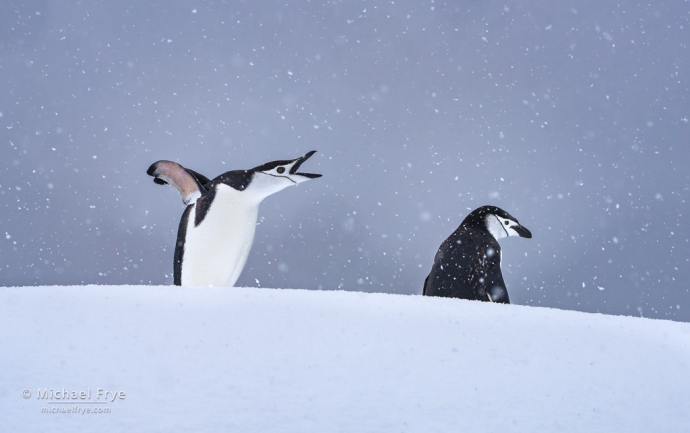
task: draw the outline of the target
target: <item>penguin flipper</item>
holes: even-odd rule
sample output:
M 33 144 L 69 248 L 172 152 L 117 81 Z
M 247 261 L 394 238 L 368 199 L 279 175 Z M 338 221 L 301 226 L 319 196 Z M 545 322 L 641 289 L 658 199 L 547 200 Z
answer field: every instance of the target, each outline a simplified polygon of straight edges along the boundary
M 492 302 L 499 303 L 510 304 L 510 302 L 507 290 L 504 286 L 495 285 L 495 286 L 486 292 L 491 294 L 489 300 Z
M 490 302 L 510 304 L 508 293 L 502 274 L 500 267 L 500 258 L 497 254 L 492 261 L 491 259 L 491 265 L 487 272 L 486 280 L 486 292 Z
M 427 285 L 429 278 L 429 274 L 425 279 L 423 287 L 423 291 L 422 295 L 425 296 L 426 296 L 426 293 Z
M 188 171 L 193 174 L 200 183 L 204 187 L 211 182 L 211 180 L 205 176 L 195 171 L 190 169 L 185 169 Z
M 169 184 L 175 188 L 181 195 L 185 205 L 192 203 L 207 192 L 198 176 L 207 181 L 206 183 L 210 182 L 206 177 L 190 170 L 172 161 L 160 160 L 151 165 L 147 171 L 147 174 L 154 177 L 154 182 L 161 185 Z

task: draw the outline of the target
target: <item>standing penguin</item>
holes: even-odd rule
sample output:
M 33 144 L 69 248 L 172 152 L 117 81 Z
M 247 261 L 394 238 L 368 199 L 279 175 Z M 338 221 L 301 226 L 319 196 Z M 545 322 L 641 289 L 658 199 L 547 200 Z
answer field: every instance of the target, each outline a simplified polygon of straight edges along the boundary
M 498 240 L 505 237 L 516 236 L 531 238 L 532 234 L 507 212 L 495 206 L 483 206 L 471 212 L 460 225 L 439 247 L 431 271 L 424 282 L 423 295 L 430 296 L 450 297 L 493 302 L 509 303 L 509 298 L 501 271 L 501 251 Z
M 269 162 L 248 170 L 228 171 L 212 180 L 174 162 L 162 160 L 151 165 L 147 171 L 157 184 L 169 184 L 179 191 L 186 207 L 179 225 L 174 256 L 174 284 L 189 286 L 234 286 L 247 260 L 253 241 L 260 203 L 267 197 L 287 187 L 322 176 L 320 174 L 298 173 L 299 167 L 316 152 L 312 151 L 299 158 Z

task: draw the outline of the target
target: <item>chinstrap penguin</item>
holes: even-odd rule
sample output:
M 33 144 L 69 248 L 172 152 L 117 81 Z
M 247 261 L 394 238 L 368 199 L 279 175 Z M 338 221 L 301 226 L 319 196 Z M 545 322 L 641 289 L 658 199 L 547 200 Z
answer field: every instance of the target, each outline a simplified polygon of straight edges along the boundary
M 179 191 L 186 207 L 180 222 L 174 256 L 174 284 L 188 286 L 233 286 L 239 277 L 246 262 L 253 242 L 260 203 L 267 197 L 287 187 L 322 176 L 318 174 L 296 172 L 301 165 L 316 152 L 312 151 L 299 158 L 269 162 L 248 170 L 228 171 L 211 180 L 195 171 L 186 168 L 172 161 L 159 160 L 149 167 L 147 174 L 154 177 L 154 182 L 162 185 L 169 184 Z
M 454 232 L 441 244 L 435 257 L 431 271 L 424 282 L 423 295 L 430 296 L 450 297 L 491 302 L 510 303 L 508 294 L 501 270 L 501 250 L 498 240 L 508 236 L 532 237 L 530 231 L 524 227 L 510 214 L 495 206 L 483 206 L 471 212 Z

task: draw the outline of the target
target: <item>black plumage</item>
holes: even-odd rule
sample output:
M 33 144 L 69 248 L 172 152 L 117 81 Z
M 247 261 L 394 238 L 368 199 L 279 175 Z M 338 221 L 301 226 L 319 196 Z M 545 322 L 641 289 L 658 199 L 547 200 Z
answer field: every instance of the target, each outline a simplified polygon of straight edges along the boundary
M 188 230 L 198 227 L 204 222 L 217 196 L 219 185 L 225 185 L 241 192 L 247 190 L 257 173 L 279 179 L 286 179 L 294 185 L 308 179 L 319 178 L 320 174 L 297 172 L 301 165 L 316 152 L 311 150 L 303 156 L 292 160 L 282 160 L 269 162 L 248 170 L 235 170 L 226 172 L 212 179 L 172 161 L 161 160 L 154 163 L 147 169 L 147 174 L 154 177 L 153 181 L 160 185 L 172 185 L 180 194 L 186 207 L 179 224 L 174 253 L 173 273 L 175 285 L 182 285 L 183 275 L 183 266 L 188 250 L 187 246 Z M 257 206 L 266 197 L 289 185 L 284 183 L 282 187 L 263 189 L 249 193 L 245 201 Z M 205 241 L 227 253 L 236 254 L 248 253 L 248 249 L 223 249 L 228 243 L 226 239 L 217 240 L 208 237 Z M 197 272 L 197 282 L 201 281 L 203 285 L 234 284 L 239 273 L 232 279 L 204 281 L 209 272 Z M 205 257 L 198 247 L 201 241 L 196 240 L 196 257 Z M 241 257 L 238 261 L 229 260 L 230 263 L 244 263 L 246 259 Z M 248 244 L 250 248 L 253 240 L 253 230 Z M 228 219 L 228 224 L 233 224 L 233 219 Z M 188 225 L 193 217 L 193 226 Z M 223 278 L 222 270 L 219 274 Z
M 531 238 L 531 233 L 519 224 L 516 219 L 506 212 L 496 206 L 483 206 L 471 212 L 454 232 L 440 245 L 431 270 L 424 283 L 423 295 L 459 298 L 473 300 L 510 303 L 508 294 L 501 270 L 501 248 L 496 237 L 506 237 L 512 235 Z M 492 228 L 498 234 L 491 234 L 490 223 Z

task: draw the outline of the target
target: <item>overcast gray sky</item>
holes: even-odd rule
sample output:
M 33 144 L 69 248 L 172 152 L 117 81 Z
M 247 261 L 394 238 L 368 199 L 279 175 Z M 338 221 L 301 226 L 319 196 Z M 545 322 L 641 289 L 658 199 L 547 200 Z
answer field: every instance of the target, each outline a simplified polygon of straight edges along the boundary
M 318 151 L 303 167 L 324 177 L 270 196 L 262 205 L 254 246 L 238 285 L 291 288 L 356 290 L 419 294 L 437 248 L 471 210 L 486 203 L 501 206 L 533 232 L 533 239 L 503 239 L 503 271 L 512 303 L 690 321 L 690 231 L 687 226 L 689 179 L 689 6 L 688 2 L 410 1 L 253 2 L 3 1 L 0 17 L 0 146 L 1 285 L 105 284 L 172 284 L 172 258 L 177 225 L 184 208 L 176 191 L 155 185 L 144 172 L 153 161 L 168 158 L 209 176 Z

